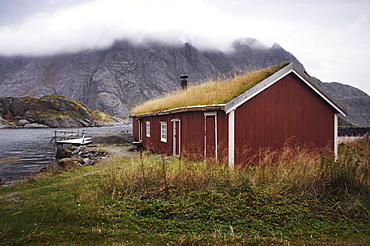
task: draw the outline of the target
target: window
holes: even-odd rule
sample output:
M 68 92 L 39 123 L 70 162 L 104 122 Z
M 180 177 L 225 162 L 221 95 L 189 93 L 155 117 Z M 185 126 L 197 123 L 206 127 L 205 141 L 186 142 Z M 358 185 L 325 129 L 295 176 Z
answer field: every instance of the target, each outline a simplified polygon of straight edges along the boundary
M 146 121 L 146 137 L 150 137 L 150 121 Z
M 161 141 L 163 142 L 167 142 L 167 126 L 166 122 L 160 122 L 161 126 Z

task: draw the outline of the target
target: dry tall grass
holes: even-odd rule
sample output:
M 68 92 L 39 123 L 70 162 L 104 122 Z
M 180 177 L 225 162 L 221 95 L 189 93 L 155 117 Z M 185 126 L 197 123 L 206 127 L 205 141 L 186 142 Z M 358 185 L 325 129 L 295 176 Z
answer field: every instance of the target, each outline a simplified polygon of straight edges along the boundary
M 140 160 L 123 165 L 113 165 L 105 186 L 104 192 L 113 196 L 139 196 L 154 197 L 164 192 L 175 192 L 187 190 L 199 190 L 204 188 L 217 187 L 227 184 L 237 187 L 244 186 L 250 186 L 261 187 L 279 192 L 291 192 L 314 196 L 355 194 L 369 196 L 370 192 L 370 137 L 350 144 L 340 146 L 340 153 L 337 159 L 325 157 L 317 151 L 310 151 L 302 147 L 292 147 L 286 146 L 280 151 L 266 151 L 261 155 L 256 165 L 242 168 L 228 169 L 226 164 L 209 163 L 205 160 L 199 161 L 181 159 L 173 157 L 167 157 L 144 154 Z
M 300 192 L 305 194 L 317 196 L 317 195 L 334 194 L 338 195 L 345 194 L 365 194 L 370 195 L 370 138 L 366 137 L 362 139 L 345 145 L 343 143 L 339 148 L 340 151 L 336 159 L 332 156 L 328 157 L 317 150 L 313 152 L 301 147 L 291 147 L 287 146 L 279 151 L 264 151 L 254 166 L 248 167 L 245 173 L 248 177 L 249 182 L 254 185 L 261 186 L 293 192 Z
M 167 157 L 149 154 L 144 152 L 140 159 L 124 165 L 112 165 L 108 176 L 106 184 L 103 190 L 106 195 L 110 195 L 114 197 L 155 197 L 159 195 L 173 191 L 196 190 L 201 188 L 215 185 L 220 181 L 220 177 L 225 178 L 225 174 L 230 172 L 224 165 L 212 165 L 204 161 L 198 161 L 188 160 L 184 161 L 175 157 Z
M 110 171 L 105 177 L 103 196 L 109 196 L 115 199 L 159 199 L 163 197 L 189 194 L 189 192 L 198 192 L 214 190 L 218 192 L 245 192 L 256 189 L 261 189 L 278 194 L 311 197 L 315 199 L 327 199 L 334 201 L 332 205 L 338 206 L 344 215 L 353 218 L 370 218 L 370 211 L 366 209 L 370 201 L 370 137 L 350 144 L 340 146 L 340 153 L 337 159 L 325 157 L 323 154 L 300 147 L 286 147 L 280 151 L 265 151 L 256 165 L 243 168 L 228 169 L 227 165 L 203 160 L 185 160 L 185 158 L 167 157 L 149 154 L 145 154 L 138 160 L 127 163 L 119 163 L 110 167 Z
M 210 81 L 197 86 L 191 86 L 186 90 L 178 91 L 170 93 L 161 98 L 153 99 L 134 108 L 131 113 L 134 114 L 140 114 L 153 112 L 176 108 L 189 106 L 208 105 L 223 104 L 228 102 L 254 86 L 279 70 L 287 64 L 276 66 L 261 70 L 254 71 L 242 76 L 238 76 L 230 80 L 220 81 Z

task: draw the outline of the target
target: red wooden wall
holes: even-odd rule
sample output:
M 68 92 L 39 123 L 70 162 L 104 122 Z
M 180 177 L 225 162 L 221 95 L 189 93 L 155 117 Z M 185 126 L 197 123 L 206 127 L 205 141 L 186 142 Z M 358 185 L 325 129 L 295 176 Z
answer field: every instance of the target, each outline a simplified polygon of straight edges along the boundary
M 186 112 L 167 115 L 142 117 L 140 121 L 142 121 L 142 143 L 144 147 L 160 154 L 173 155 L 173 124 L 172 120 L 180 120 L 180 133 L 181 151 L 180 155 L 183 156 L 199 158 L 203 158 L 205 153 L 204 149 L 205 143 L 205 126 L 206 118 L 203 111 L 194 111 L 190 112 Z M 226 158 L 227 152 L 228 138 L 227 134 L 228 120 L 227 115 L 221 110 L 217 112 L 217 124 L 210 124 L 214 126 L 217 125 L 217 131 L 218 159 Z M 160 122 L 167 122 L 167 142 L 161 142 L 161 126 Z M 133 135 L 136 140 L 139 140 L 139 122 L 134 116 L 133 121 Z M 146 137 L 146 121 L 150 121 L 150 137 Z
M 301 81 L 295 74 L 291 73 L 286 76 L 237 108 L 235 112 L 235 164 L 240 164 L 260 150 L 265 148 L 280 149 L 287 143 L 294 145 L 304 145 L 321 148 L 329 147 L 333 150 L 334 144 L 334 115 L 336 111 L 321 97 L 306 84 Z M 228 117 L 223 110 L 217 110 L 217 124 L 212 121 L 212 115 L 207 119 L 202 111 L 192 111 L 159 116 L 142 117 L 142 143 L 145 148 L 150 149 L 158 153 L 169 155 L 173 154 L 173 120 L 180 120 L 181 156 L 204 157 L 207 152 L 205 152 L 205 141 L 213 141 L 213 136 L 207 136 L 206 127 L 217 126 L 217 149 L 218 159 L 227 161 L 228 149 Z M 133 117 L 133 137 L 139 141 L 139 120 Z M 167 122 L 167 142 L 161 142 L 161 122 Z M 146 137 L 146 121 L 150 121 L 150 137 Z
M 236 163 L 242 163 L 246 156 L 256 153 L 257 150 L 265 148 L 278 149 L 282 147 L 289 140 L 291 144 L 312 145 L 322 148 L 329 144 L 333 149 L 334 131 L 334 109 L 294 74 L 291 73 L 236 109 L 235 114 L 235 159 Z M 252 150 L 249 154 L 244 153 L 249 149 Z
M 138 118 L 132 118 L 132 135 L 135 139 L 136 140 L 138 141 L 139 139 L 139 122 Z

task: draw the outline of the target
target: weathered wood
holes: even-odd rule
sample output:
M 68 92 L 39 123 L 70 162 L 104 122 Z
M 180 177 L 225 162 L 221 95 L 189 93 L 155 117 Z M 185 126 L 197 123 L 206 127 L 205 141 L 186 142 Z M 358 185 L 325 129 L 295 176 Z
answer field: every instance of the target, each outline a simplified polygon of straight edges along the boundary
M 79 138 L 77 139 L 62 140 L 55 142 L 58 144 L 65 144 L 80 145 L 84 145 L 92 143 L 91 138 Z
M 53 141 L 57 144 L 61 144 L 61 145 L 65 144 L 78 145 L 86 145 L 92 143 L 91 138 L 86 138 L 86 132 L 85 130 L 65 131 L 61 130 L 58 130 L 54 131 L 54 136 L 51 140 L 50 142 L 54 142 Z

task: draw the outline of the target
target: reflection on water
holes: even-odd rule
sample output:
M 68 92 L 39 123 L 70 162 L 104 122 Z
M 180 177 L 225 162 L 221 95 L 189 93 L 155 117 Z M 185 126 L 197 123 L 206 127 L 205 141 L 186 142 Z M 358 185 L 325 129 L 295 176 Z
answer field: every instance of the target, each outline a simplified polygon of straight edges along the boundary
M 54 143 L 50 143 L 50 141 L 54 135 L 54 130 L 79 130 L 76 128 L 70 129 L 62 128 L 64 129 L 52 128 L 41 128 L 39 129 L 0 129 L 0 177 L 6 184 L 29 177 L 34 173 L 39 172 L 44 167 L 48 166 L 54 159 L 56 151 L 56 147 Z M 84 128 L 83 129 L 88 132 L 86 138 L 112 130 L 127 130 L 129 126 L 120 126 L 118 127 Z

